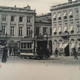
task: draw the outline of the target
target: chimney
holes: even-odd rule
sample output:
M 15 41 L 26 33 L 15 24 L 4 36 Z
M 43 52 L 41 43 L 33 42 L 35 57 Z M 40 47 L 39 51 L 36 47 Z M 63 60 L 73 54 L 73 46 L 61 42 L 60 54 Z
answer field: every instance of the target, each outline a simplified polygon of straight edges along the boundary
M 72 3 L 72 0 L 68 0 L 68 3 Z

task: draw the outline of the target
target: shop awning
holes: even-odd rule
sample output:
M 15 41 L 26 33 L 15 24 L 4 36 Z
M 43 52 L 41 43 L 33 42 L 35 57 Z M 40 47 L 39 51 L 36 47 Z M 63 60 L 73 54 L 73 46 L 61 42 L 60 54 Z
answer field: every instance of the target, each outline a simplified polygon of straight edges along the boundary
M 64 32 L 68 31 L 67 30 L 67 27 L 64 27 L 63 33 Z
M 68 14 L 71 15 L 72 15 L 72 11 Z
M 61 14 L 59 14 L 58 17 L 61 17 Z
M 56 15 L 53 15 L 53 18 L 56 18 Z
M 75 43 L 72 43 L 70 48 L 74 48 L 75 47 Z
M 79 48 L 80 46 L 80 44 L 77 44 L 77 48 Z
M 71 26 L 69 30 L 69 32 L 73 31 L 73 26 Z
M 61 32 L 61 26 L 58 31 L 59 32 Z
M 68 43 L 64 43 L 66 44 L 63 44 L 61 48 L 63 49 L 64 48 L 68 45 Z
M 56 32 L 56 28 L 54 28 L 53 31 L 53 33 Z
M 67 16 L 67 12 L 66 14 L 65 12 L 63 16 Z
M 58 48 L 61 48 L 62 46 L 62 44 L 60 44 Z

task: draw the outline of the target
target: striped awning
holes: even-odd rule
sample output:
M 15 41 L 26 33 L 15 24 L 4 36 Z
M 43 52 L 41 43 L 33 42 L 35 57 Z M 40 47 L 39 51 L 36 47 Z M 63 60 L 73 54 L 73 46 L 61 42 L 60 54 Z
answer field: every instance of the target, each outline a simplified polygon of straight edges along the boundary
M 67 12 L 66 14 L 65 12 L 63 16 L 67 16 Z
M 61 17 L 61 14 L 59 14 L 58 17 Z
M 56 15 L 53 15 L 53 18 L 56 18 Z
M 71 15 L 72 15 L 72 11 L 68 14 Z
M 75 43 L 72 43 L 70 48 L 74 48 L 75 47 Z
M 68 44 L 69 43 L 64 43 L 61 48 L 64 49 Z
M 69 30 L 69 32 L 73 31 L 73 26 L 71 26 Z
M 68 31 L 67 30 L 67 27 L 64 27 L 63 33 L 64 32 Z
M 56 28 L 54 28 L 53 31 L 53 33 L 56 32 Z
M 59 32 L 61 32 L 61 26 L 58 31 Z

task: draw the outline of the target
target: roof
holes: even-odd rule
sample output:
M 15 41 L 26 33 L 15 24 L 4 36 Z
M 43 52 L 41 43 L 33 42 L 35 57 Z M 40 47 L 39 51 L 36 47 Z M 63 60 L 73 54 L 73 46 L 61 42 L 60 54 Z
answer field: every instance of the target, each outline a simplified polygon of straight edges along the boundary
M 51 23 L 51 13 L 47 13 L 49 14 L 39 15 L 41 16 L 36 16 L 36 18 L 35 22 L 40 22 L 47 23 Z

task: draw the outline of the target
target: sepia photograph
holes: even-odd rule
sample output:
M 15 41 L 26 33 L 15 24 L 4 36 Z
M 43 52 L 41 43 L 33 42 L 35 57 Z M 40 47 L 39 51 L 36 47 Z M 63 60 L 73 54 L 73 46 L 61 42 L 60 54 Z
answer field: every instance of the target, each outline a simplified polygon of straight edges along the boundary
M 80 0 L 0 0 L 0 80 L 80 80 Z

